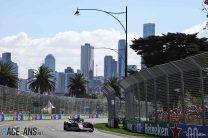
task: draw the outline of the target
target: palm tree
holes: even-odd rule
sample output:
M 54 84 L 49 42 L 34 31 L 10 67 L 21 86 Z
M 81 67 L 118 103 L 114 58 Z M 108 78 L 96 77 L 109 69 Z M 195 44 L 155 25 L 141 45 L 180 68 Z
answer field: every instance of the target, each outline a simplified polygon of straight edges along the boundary
M 84 77 L 83 74 L 77 73 L 75 74 L 74 75 L 74 76 L 69 79 L 70 85 L 68 86 L 69 90 L 69 96 L 74 96 L 78 98 L 83 98 L 86 94 L 86 89 L 85 87 L 88 82 Z
M 104 85 L 108 85 L 113 88 L 115 92 L 115 96 L 120 98 L 121 97 L 120 88 L 118 84 L 118 78 L 116 77 L 112 77 L 110 78 L 106 81 Z
M 13 64 L 5 63 L 1 63 L 0 61 L 0 85 L 8 86 L 9 87 L 13 88 L 17 88 L 18 84 L 18 77 L 14 70 L 13 66 L 11 65 Z
M 29 84 L 29 90 L 30 88 L 33 92 L 43 94 L 44 92 L 48 92 L 46 93 L 51 94 L 49 93 L 55 90 L 55 82 L 53 81 L 54 77 L 52 74 L 53 71 L 47 67 L 46 67 L 43 65 L 39 67 L 38 70 L 35 70 L 33 78 L 28 82 Z

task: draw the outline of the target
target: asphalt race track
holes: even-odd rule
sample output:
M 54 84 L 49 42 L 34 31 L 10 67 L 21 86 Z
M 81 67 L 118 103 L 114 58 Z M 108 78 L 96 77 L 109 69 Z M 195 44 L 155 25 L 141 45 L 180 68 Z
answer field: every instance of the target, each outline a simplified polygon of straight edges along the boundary
M 12 122 L 14 121 L 6 122 L 0 122 L 0 137 L 3 138 L 125 138 L 124 136 L 120 136 L 112 134 L 101 132 L 95 129 L 96 130 L 92 133 L 86 132 L 71 132 L 65 131 L 63 130 L 63 126 L 64 120 L 42 120 L 38 121 L 19 121 Z M 4 136 L 5 132 L 1 132 L 5 129 L 11 128 L 13 127 L 18 128 L 20 132 L 21 135 L 17 136 L 14 135 L 10 136 Z M 107 119 L 87 119 L 85 120 L 94 123 L 103 123 L 107 122 Z M 25 130 L 25 128 L 30 129 L 34 129 L 34 127 L 36 131 L 33 131 L 34 136 L 30 134 L 26 135 L 22 135 Z M 14 131 L 13 134 L 15 133 Z

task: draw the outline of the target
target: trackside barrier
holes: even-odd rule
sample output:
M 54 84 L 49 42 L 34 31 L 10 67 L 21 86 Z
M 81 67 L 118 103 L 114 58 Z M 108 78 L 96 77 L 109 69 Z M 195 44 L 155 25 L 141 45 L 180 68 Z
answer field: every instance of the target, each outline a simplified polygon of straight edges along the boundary
M 32 115 L 30 114 L 23 114 L 23 119 L 24 121 L 28 120 L 32 120 Z
M 57 120 L 61 119 L 61 115 L 59 114 L 52 114 L 52 120 Z
M 208 126 L 198 125 L 181 124 L 179 123 L 175 124 L 171 123 L 155 123 L 147 122 L 131 121 L 131 120 L 126 122 L 126 129 L 134 132 L 143 133 L 152 135 L 160 137 L 167 137 L 167 138 L 171 137 L 176 138 L 174 137 L 183 138 L 207 138 L 208 136 Z M 110 125 L 114 125 L 112 124 L 110 124 L 110 122 L 114 123 L 112 122 L 114 121 L 109 121 L 109 126 Z
M 127 121 L 126 124 L 126 129 L 127 129 L 133 132 L 144 133 L 145 131 L 145 126 L 144 128 L 145 123 L 144 122 L 136 121 Z
M 4 114 L 4 121 L 13 121 L 13 116 L 15 115 L 11 114 Z
M 62 114 L 61 117 L 61 119 L 69 119 L 70 115 L 66 114 Z
M 0 122 L 3 121 L 4 121 L 4 114 L 0 114 Z
M 42 114 L 42 120 L 51 120 L 52 118 L 53 117 L 49 114 Z
M 106 114 L 100 114 L 99 113 L 98 118 L 108 118 L 108 115 Z
M 0 122 L 5 121 L 20 121 L 25 120 L 23 121 L 30 120 L 56 120 L 65 119 L 69 119 L 70 115 L 68 114 L 0 114 Z M 97 114 L 93 116 L 92 114 L 91 117 L 88 116 L 90 115 L 81 114 L 80 117 L 82 118 L 106 118 L 106 115 L 102 114 L 104 115 L 99 115 Z M 73 115 L 70 116 L 73 117 Z

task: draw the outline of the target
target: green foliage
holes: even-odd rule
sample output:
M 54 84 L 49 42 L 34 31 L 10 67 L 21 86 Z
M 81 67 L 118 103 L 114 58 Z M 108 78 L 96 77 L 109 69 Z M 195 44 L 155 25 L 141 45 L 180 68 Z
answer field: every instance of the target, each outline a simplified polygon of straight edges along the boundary
M 106 81 L 104 85 L 108 85 L 112 87 L 113 88 L 115 92 L 115 96 L 119 97 L 120 99 L 121 96 L 120 89 L 118 81 L 119 81 L 118 78 L 114 77 L 109 78 L 107 81 Z
M 69 79 L 70 83 L 71 84 L 67 87 L 71 88 L 69 90 L 69 96 L 74 96 L 78 98 L 84 98 L 86 95 L 86 89 L 85 87 L 88 82 L 84 77 L 83 74 L 75 73 L 77 74 L 73 74 L 75 75 Z
M 207 38 L 197 38 L 197 34 L 187 34 L 189 35 L 182 33 L 168 33 L 167 35 L 163 34 L 162 36 L 152 36 L 145 38 L 134 39 L 132 44 L 131 47 L 138 55 L 142 55 L 144 60 L 144 64 L 148 67 L 151 67 L 157 65 L 166 63 L 172 61 L 183 59 L 189 56 L 190 56 L 201 53 L 205 51 L 208 51 L 208 45 Z
M 208 0 L 204 0 L 204 4 L 208 5 Z
M 53 81 L 54 77 L 52 74 L 52 70 L 51 70 L 47 67 L 46 67 L 43 65 L 39 67 L 38 70 L 35 70 L 34 75 L 34 76 L 29 82 L 29 90 L 30 88 L 33 92 L 43 94 L 45 92 L 47 92 L 49 94 L 51 94 L 49 93 L 55 90 L 55 82 Z
M 5 63 L 1 63 L 0 61 L 0 85 L 7 86 L 13 88 L 17 88 L 18 84 L 18 77 L 14 70 L 14 67 L 13 69 L 12 64 Z

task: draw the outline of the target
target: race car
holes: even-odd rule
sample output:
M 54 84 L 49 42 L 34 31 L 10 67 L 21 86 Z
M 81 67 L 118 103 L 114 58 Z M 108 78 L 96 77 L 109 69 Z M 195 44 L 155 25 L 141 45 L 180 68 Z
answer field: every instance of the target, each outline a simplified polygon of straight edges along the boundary
M 84 120 L 78 117 L 78 118 L 69 119 L 68 123 L 66 120 L 64 123 L 64 130 L 67 131 L 85 131 L 92 132 L 94 131 L 94 127 L 92 123 L 86 122 L 84 122 Z

